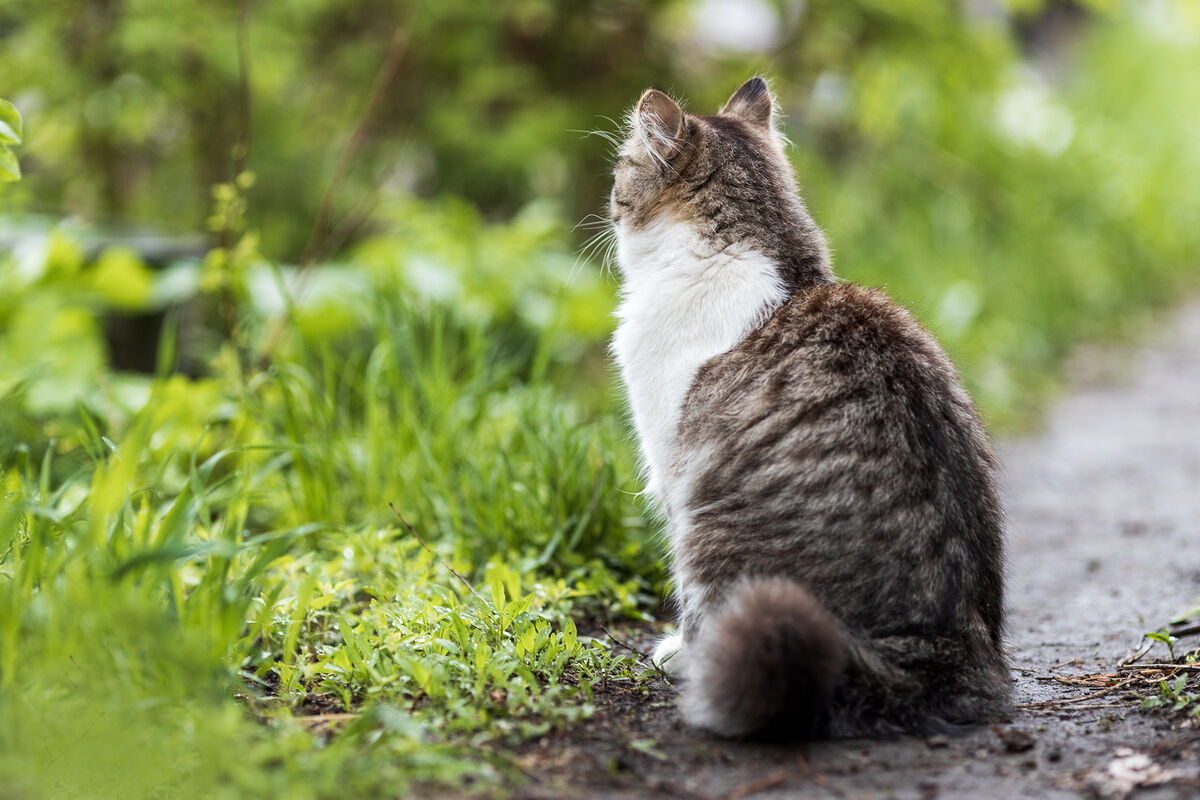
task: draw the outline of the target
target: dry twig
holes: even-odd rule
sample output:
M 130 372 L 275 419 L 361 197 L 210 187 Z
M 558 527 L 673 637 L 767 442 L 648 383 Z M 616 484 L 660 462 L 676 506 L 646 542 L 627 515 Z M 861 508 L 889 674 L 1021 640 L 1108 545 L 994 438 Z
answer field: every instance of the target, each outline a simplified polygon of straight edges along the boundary
M 598 624 L 599 627 L 613 643 L 629 651 L 640 658 L 650 655 L 622 640 L 616 636 L 603 624 Z
M 644 652 L 617 637 L 603 624 L 598 624 L 599 627 L 613 644 L 617 645 L 631 652 L 642 666 L 653 670 L 659 675 L 663 677 L 667 677 L 666 673 L 659 665 L 654 662 L 649 653 Z
M 362 223 L 355 222 L 347 229 L 347 222 L 356 217 L 353 213 L 330 234 L 329 230 L 334 202 L 345 178 L 367 139 L 367 135 L 387 89 L 398 74 L 410 40 L 412 27 L 411 15 L 397 26 L 387 52 L 375 77 L 364 107 L 343 147 L 331 178 L 322 196 L 309 237 L 296 268 L 296 278 L 287 312 L 275 321 L 259 355 L 260 368 L 266 368 L 281 340 L 293 308 L 303 293 L 310 268 L 326 251 L 331 241 L 344 239 L 348 232 Z
M 235 178 L 245 172 L 250 147 L 251 137 L 252 99 L 250 77 L 250 62 L 248 38 L 248 25 L 250 0 L 241 0 L 239 4 L 236 29 L 239 92 L 239 124 L 238 137 L 233 149 Z
M 780 785 L 786 782 L 788 776 L 786 770 L 779 770 L 766 776 L 749 782 L 733 790 L 726 796 L 727 800 L 739 800 L 748 796 Z
M 1174 637 L 1185 636 L 1195 634 L 1200 634 L 1200 623 L 1176 628 L 1168 628 L 1168 633 Z
M 424 549 L 428 552 L 445 568 L 452 574 L 478 599 L 487 607 L 487 601 L 472 585 L 468 579 L 460 573 L 436 552 L 432 548 L 420 535 L 391 502 L 388 502 L 389 507 L 401 521 L 405 527 L 416 539 Z
M 1139 680 L 1135 677 L 1130 678 L 1099 691 L 1075 698 L 1049 700 L 1033 703 L 1022 704 L 1017 707 L 1023 710 L 1048 709 L 1069 706 L 1090 701 L 1109 694 Z M 1081 709 L 1087 706 L 1080 706 Z
M 813 770 L 803 750 L 796 753 L 796 761 L 804 776 L 806 778 L 817 786 L 825 787 L 829 782 L 821 775 Z

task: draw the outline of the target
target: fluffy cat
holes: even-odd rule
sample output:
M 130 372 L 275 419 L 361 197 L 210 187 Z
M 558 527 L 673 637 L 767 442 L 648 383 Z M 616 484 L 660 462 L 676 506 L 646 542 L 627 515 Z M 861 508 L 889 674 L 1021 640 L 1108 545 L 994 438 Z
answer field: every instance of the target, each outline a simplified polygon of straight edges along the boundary
M 773 99 L 763 79 L 747 80 L 717 115 L 689 115 L 669 96 L 651 88 L 640 97 L 616 161 L 610 206 L 623 294 L 612 348 L 626 387 L 644 466 L 646 488 L 667 517 L 680 632 L 661 643 L 654 657 L 682 679 L 681 711 L 688 723 L 721 735 L 845 736 L 937 731 L 1005 714 L 1012 689 L 1002 643 L 1003 597 L 1002 520 L 988 440 L 972 402 L 943 350 L 913 318 L 881 293 L 835 280 L 823 234 L 805 209 L 773 122 Z

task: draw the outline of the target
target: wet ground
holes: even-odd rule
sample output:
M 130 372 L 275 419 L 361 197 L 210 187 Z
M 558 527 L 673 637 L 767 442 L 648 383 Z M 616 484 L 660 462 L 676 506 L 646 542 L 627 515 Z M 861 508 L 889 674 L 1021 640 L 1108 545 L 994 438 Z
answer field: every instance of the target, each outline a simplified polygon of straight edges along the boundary
M 1009 523 L 1009 637 L 1019 709 L 1010 720 L 951 738 L 839 741 L 786 746 L 727 742 L 684 728 L 673 707 L 671 687 L 656 679 L 649 692 L 613 685 L 598 700 L 600 711 L 589 724 L 533 744 L 521 758 L 530 780 L 517 794 L 529 798 L 936 798 L 1200 797 L 1200 728 L 1141 712 L 1129 689 L 1151 693 L 1160 672 L 1117 668 L 1146 632 L 1159 628 L 1200 596 L 1200 305 L 1181 312 L 1150 346 L 1121 356 L 1082 360 L 1089 377 L 1053 410 L 1039 434 L 1001 445 Z M 613 631 L 636 647 L 645 647 L 651 631 Z M 1134 663 L 1166 660 L 1166 648 L 1159 645 Z M 1200 647 L 1200 632 L 1181 638 L 1177 649 Z

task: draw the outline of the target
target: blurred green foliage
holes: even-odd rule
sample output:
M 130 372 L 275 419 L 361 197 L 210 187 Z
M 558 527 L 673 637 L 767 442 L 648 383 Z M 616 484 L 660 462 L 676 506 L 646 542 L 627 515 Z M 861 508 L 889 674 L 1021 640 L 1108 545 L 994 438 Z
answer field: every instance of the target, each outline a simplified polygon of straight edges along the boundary
M 7 100 L 0 98 L 0 182 L 8 182 L 19 180 L 21 176 L 19 164 L 11 149 L 12 146 L 21 144 L 22 138 L 22 119 L 16 108 Z
M 400 797 L 414 781 L 494 780 L 515 774 L 499 749 L 588 716 L 593 684 L 612 680 L 636 689 L 632 660 L 577 632 L 572 616 L 634 618 L 657 606 L 661 555 L 637 512 L 630 450 L 606 400 L 575 388 L 581 344 L 596 336 L 589 304 L 606 305 L 607 293 L 594 281 L 564 282 L 573 265 L 558 236 L 534 211 L 509 226 L 484 226 L 461 204 L 422 209 L 430 229 L 459 232 L 415 242 L 400 262 L 390 246 L 314 274 L 269 370 L 247 372 L 235 342 L 223 344 L 203 378 L 169 373 L 184 316 L 169 317 L 158 376 L 112 373 L 106 367 L 99 314 L 147 276 L 139 262 L 111 249 L 89 266 L 69 230 L 58 230 L 34 253 L 3 260 L 6 366 L 0 387 L 0 766 L 18 795 L 257 797 L 269 792 L 302 797 Z M 448 306 L 420 275 L 447 258 L 471 263 L 486 253 L 497 270 L 518 261 L 545 282 L 512 289 L 510 314 L 464 301 Z M 294 276 L 257 264 L 249 271 L 237 335 L 262 340 Z M 431 543 L 448 568 L 422 549 L 417 536 Z M 472 280 L 464 269 L 459 281 L 469 300 Z M 450 568 L 468 577 L 475 591 L 458 584 Z
M 23 111 L 24 132 L 0 106 L 0 156 L 20 137 L 25 178 L 0 190 L 0 486 L 0 766 L 14 795 L 400 797 L 416 782 L 476 784 L 515 776 L 504 748 L 592 713 L 591 692 L 610 681 L 637 689 L 632 661 L 576 630 L 576 621 L 653 615 L 665 586 L 660 546 L 637 501 L 638 482 L 605 352 L 616 283 L 578 250 L 574 221 L 602 208 L 608 155 L 589 128 L 610 128 L 646 84 L 678 90 L 696 111 L 714 110 L 751 71 L 774 78 L 804 195 L 830 237 L 840 275 L 888 289 L 945 341 L 994 426 L 1027 422 L 1054 385 L 1065 354 L 1079 341 L 1128 331 L 1150 311 L 1196 286 L 1200 238 L 1200 18 L 1190 2 L 1122 3 L 808 1 L 628 0 L 409 3 L 26 0 L 0 6 L 0 90 Z M 108 235 L 123 224 L 212 234 L 206 247 L 163 248 L 148 238 Z M 368 115 L 372 84 L 390 46 L 400 68 Z M 132 345 L 150 351 L 153 375 L 114 368 Z M 754 33 L 737 25 L 756 14 L 772 23 Z
M 511 218 L 532 204 L 538 217 L 559 225 L 602 210 L 608 152 L 588 129 L 611 129 L 641 88 L 652 83 L 680 91 L 695 111 L 715 110 L 746 74 L 760 70 L 774 79 L 807 199 L 833 243 L 841 275 L 891 290 L 945 340 L 983 404 L 1001 426 L 1031 419 L 1071 343 L 1127 326 L 1139 310 L 1174 294 L 1196 251 L 1198 86 L 1196 5 L 1182 1 L 1058 3 L 1028 0 L 971 4 L 761 0 L 737 5 L 707 0 L 411 4 L 330 0 L 244 3 L 42 0 L 0 8 L 0 73 L 27 117 L 26 181 L 0 196 L 0 210 L 41 210 L 218 235 L 201 285 L 219 294 L 225 333 L 231 331 L 246 266 L 259 260 L 296 260 L 328 231 L 313 231 L 329 186 L 327 227 L 339 230 L 324 255 L 361 248 L 379 262 L 406 258 L 408 239 L 460 235 L 472 222 Z M 449 291 L 453 273 L 475 282 L 462 301 L 511 313 L 514 285 L 533 285 L 545 276 L 515 264 L 492 272 L 490 259 L 448 257 L 433 272 L 413 260 L 426 290 Z M 718 29 L 757 14 L 770 24 L 751 48 Z M 399 69 L 369 110 L 373 81 L 394 44 Z M 432 220 L 420 209 L 424 200 L 460 197 L 462 210 Z M 605 307 L 596 305 L 593 342 L 602 338 Z M 357 156 L 339 169 L 348 138 Z M 455 233 L 430 229 L 448 219 Z
M 342 263 L 316 266 L 293 302 L 300 276 L 249 254 L 234 288 L 239 311 L 233 338 L 220 344 L 200 378 L 170 373 L 191 315 L 186 303 L 167 314 L 157 376 L 110 370 L 102 327 L 114 311 L 170 305 L 181 292 L 203 305 L 209 258 L 154 273 L 129 251 L 110 247 L 88 261 L 89 230 L 64 224 L 0 258 L 0 721 L 0 767 L 17 795 L 260 797 L 267 793 L 301 797 L 402 797 L 415 782 L 489 781 L 517 776 L 502 749 L 592 714 L 591 688 L 607 681 L 637 689 L 633 658 L 578 632 L 574 618 L 638 618 L 657 607 L 663 579 L 661 552 L 638 513 L 631 453 L 607 392 L 579 390 L 580 376 L 602 386 L 605 367 L 594 341 L 603 335 L 611 294 L 593 272 L 579 273 L 556 219 L 533 205 L 507 225 L 487 224 L 463 202 L 397 205 L 394 238 L 370 240 Z M 262 346 L 288 307 L 287 328 L 267 370 L 248 368 L 243 346 Z M 497 303 L 484 287 L 519 269 Z M 449 568 L 421 548 L 418 536 L 431 544 Z M 474 590 L 457 583 L 451 568 L 466 576 Z
M 208 188 L 235 178 L 233 148 L 242 143 L 260 180 L 252 196 L 251 219 L 273 257 L 297 259 L 341 146 L 366 104 L 372 82 L 397 27 L 405 40 L 398 78 L 391 82 L 340 201 L 343 212 L 404 192 L 462 195 L 491 214 L 510 214 L 535 197 L 557 196 L 567 209 L 593 208 L 603 194 L 603 158 L 594 145 L 571 130 L 596 128 L 602 114 L 618 115 L 635 89 L 670 73 L 670 50 L 663 38 L 668 3 L 626 1 L 481 3 L 463 0 L 416 4 L 394 0 L 292 0 L 246 3 L 244 64 L 238 65 L 239 4 L 181 0 L 19 0 L 0 7 L 0 69 L 6 92 L 21 98 L 38 133 L 29 144 L 30 203 L 98 219 L 145 221 L 176 228 L 199 229 L 208 211 Z M 243 108 L 240 83 L 244 73 L 249 91 Z

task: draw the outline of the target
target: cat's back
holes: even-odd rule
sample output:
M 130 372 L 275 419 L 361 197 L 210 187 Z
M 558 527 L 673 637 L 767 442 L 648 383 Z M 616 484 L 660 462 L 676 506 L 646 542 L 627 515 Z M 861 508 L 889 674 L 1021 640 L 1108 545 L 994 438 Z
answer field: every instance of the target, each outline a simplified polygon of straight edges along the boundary
M 709 455 L 691 462 L 684 455 L 678 472 L 695 522 L 711 530 L 738 530 L 703 561 L 748 574 L 784 573 L 806 580 L 841 618 L 870 627 L 897 614 L 887 611 L 885 598 L 924 596 L 950 561 L 976 577 L 916 604 L 900 624 L 935 627 L 948 624 L 997 588 L 1001 566 L 997 542 L 1001 519 L 992 473 L 992 456 L 980 421 L 947 356 L 910 314 L 881 293 L 849 284 L 827 284 L 796 294 L 739 345 L 703 365 L 686 400 L 680 432 L 681 452 Z M 999 635 L 999 611 L 992 608 L 986 626 Z M 860 584 L 868 575 L 876 591 Z
M 947 356 L 931 335 L 908 312 L 878 291 L 846 283 L 828 283 L 795 293 L 765 323 L 730 350 L 706 362 L 697 374 L 685 403 L 684 426 L 694 428 L 707 420 L 723 426 L 766 422 L 772 413 L 789 417 L 795 424 L 815 423 L 823 419 L 846 434 L 922 423 L 930 414 L 940 417 L 939 424 L 983 434 L 972 404 Z

